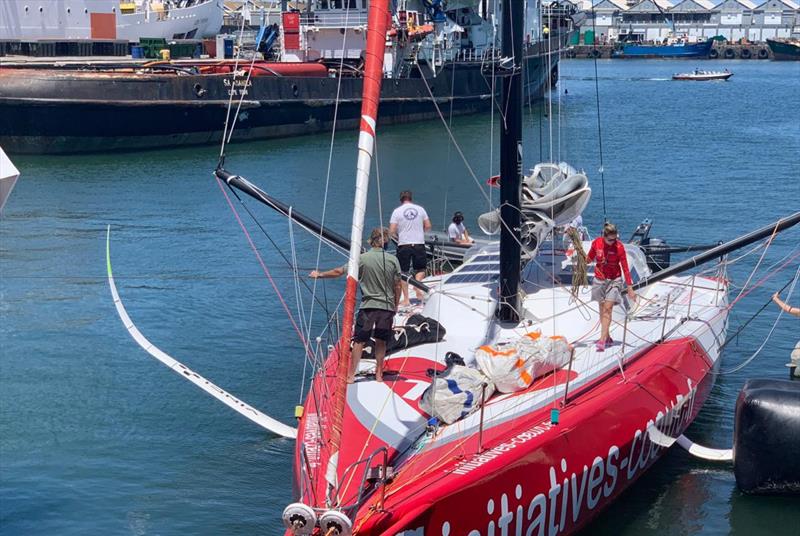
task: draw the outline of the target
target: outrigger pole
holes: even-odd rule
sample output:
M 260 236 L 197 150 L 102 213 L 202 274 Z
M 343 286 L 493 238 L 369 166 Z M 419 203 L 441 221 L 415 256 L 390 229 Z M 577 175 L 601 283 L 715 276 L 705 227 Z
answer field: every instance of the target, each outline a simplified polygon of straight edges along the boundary
M 234 187 L 281 214 L 289 218 L 303 227 L 313 234 L 318 236 L 344 251 L 350 251 L 351 241 L 345 237 L 329 229 L 323 227 L 319 222 L 271 196 L 246 179 L 220 168 L 215 171 L 215 176 L 230 186 Z M 401 275 L 411 285 L 427 293 L 431 290 L 427 285 L 406 274 Z
M 641 280 L 633 286 L 634 291 L 695 267 L 751 244 L 761 239 L 778 233 L 800 223 L 800 211 L 747 234 L 713 248 L 705 252 L 678 263 Z

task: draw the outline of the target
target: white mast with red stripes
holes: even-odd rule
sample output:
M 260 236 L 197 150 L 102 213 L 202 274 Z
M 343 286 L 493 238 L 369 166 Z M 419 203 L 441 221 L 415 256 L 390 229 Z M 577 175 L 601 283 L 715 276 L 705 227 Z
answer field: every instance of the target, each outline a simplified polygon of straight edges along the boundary
M 354 207 L 352 220 L 351 239 L 344 306 L 342 335 L 338 347 L 339 360 L 337 370 L 337 388 L 334 394 L 333 423 L 330 444 L 332 454 L 326 472 L 326 479 L 331 490 L 337 486 L 338 462 L 338 452 L 341 439 L 341 425 L 345 404 L 347 381 L 351 358 L 350 345 L 350 337 L 353 329 L 360 257 L 371 162 L 375 143 L 376 124 L 383 72 L 383 64 L 386 38 L 390 17 L 387 0 L 371 0 L 369 4 L 366 54 L 363 86 Z

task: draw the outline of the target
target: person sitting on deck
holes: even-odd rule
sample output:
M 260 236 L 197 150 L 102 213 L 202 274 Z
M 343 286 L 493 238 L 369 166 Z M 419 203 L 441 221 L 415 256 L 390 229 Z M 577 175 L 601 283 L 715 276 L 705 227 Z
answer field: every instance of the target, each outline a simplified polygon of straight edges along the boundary
M 618 239 L 617 227 L 611 223 L 605 223 L 603 230 L 603 236 L 594 240 L 587 255 L 587 263 L 596 260 L 595 271 L 591 294 L 592 300 L 599 303 L 601 331 L 600 337 L 596 343 L 597 352 L 603 352 L 608 344 L 614 344 L 609 334 L 609 329 L 612 317 L 613 306 L 622 302 L 623 274 L 630 300 L 635 301 L 636 295 L 632 288 L 632 281 L 628 265 L 626 252 L 624 246 Z
M 362 296 L 360 308 L 357 315 L 353 337 L 351 364 L 347 379 L 347 383 L 353 383 L 365 344 L 375 337 L 376 381 L 383 382 L 383 363 L 387 345 L 392 334 L 394 316 L 398 306 L 401 293 L 400 265 L 398 259 L 386 250 L 390 237 L 388 228 L 379 227 L 372 230 L 369 240 L 371 248 L 368 252 L 361 254 L 359 262 L 359 282 Z M 308 275 L 312 278 L 335 278 L 347 274 L 347 264 L 327 271 L 314 270 Z
M 453 216 L 452 221 L 448 228 L 448 237 L 450 240 L 459 244 L 471 244 L 475 242 L 470 236 L 466 228 L 463 223 L 464 218 L 462 212 L 455 212 Z

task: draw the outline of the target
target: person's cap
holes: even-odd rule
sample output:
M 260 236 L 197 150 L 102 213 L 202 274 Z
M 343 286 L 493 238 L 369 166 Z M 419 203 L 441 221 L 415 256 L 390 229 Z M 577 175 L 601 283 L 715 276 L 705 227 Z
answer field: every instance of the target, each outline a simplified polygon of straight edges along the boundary
M 464 218 L 462 212 L 458 211 L 454 213 L 453 218 L 454 220 L 458 219 L 463 220 Z

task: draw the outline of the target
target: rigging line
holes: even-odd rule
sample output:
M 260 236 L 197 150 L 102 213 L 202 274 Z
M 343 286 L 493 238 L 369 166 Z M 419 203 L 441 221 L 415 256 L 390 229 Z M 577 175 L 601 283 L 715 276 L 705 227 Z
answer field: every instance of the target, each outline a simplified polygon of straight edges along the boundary
M 291 218 L 291 207 L 289 208 L 290 216 L 288 219 L 289 243 L 292 262 L 291 270 L 293 277 L 292 281 L 294 289 L 298 320 L 305 335 L 305 340 L 310 342 L 310 328 L 306 322 L 305 313 L 302 297 L 302 290 L 300 286 L 299 275 L 297 264 L 296 248 L 293 230 L 293 221 Z
M 347 32 L 345 31 L 342 36 L 341 55 L 337 84 L 336 96 L 334 106 L 333 120 L 326 175 L 323 202 L 320 223 L 320 231 L 315 263 L 315 269 L 318 270 L 320 265 L 322 241 L 322 233 L 325 228 L 325 222 L 334 149 L 337 123 L 341 92 L 342 76 L 344 65 L 345 52 Z M 316 293 L 318 280 L 314 278 L 311 291 L 311 304 L 308 323 L 309 325 L 309 331 L 313 320 L 314 308 L 313 304 L 316 297 Z M 350 12 L 350 5 L 348 2 L 345 14 L 345 27 L 348 24 Z M 327 316 L 329 314 L 327 308 L 324 308 Z M 323 281 L 323 292 L 325 292 L 325 286 Z
M 733 335 L 729 336 L 725 342 L 721 345 L 719 349 L 720 351 L 731 342 L 738 337 L 739 334 L 767 307 L 772 303 L 772 297 L 770 297 L 763 306 L 744 323 L 737 330 Z M 796 278 L 793 278 L 788 280 L 786 284 L 780 289 L 776 292 L 779 294 L 789 286 Z
M 224 196 L 236 219 L 243 231 L 247 240 L 254 252 L 258 261 L 262 268 L 278 298 L 289 318 L 290 322 L 297 333 L 309 358 L 313 358 L 308 344 L 302 332 L 295 321 L 293 315 L 271 275 L 250 234 L 240 217 L 228 194 L 222 186 L 219 180 L 218 182 L 219 186 Z
M 495 55 L 496 57 L 497 31 L 496 18 L 495 14 L 496 0 L 493 5 L 492 28 L 491 68 L 491 94 L 489 144 L 489 177 L 493 176 L 495 133 L 495 107 L 497 106 L 496 97 L 496 76 L 495 72 L 496 66 Z M 492 188 L 489 188 L 488 210 L 492 210 L 493 200 L 493 193 Z M 480 71 L 483 72 L 483 65 Z M 488 2 L 488 0 L 483 1 Z
M 288 259 L 279 246 L 275 242 L 258 219 L 256 217 L 234 188 L 226 183 L 227 186 L 245 210 L 262 233 L 269 241 L 290 269 L 293 267 L 292 262 Z M 328 313 L 327 305 L 322 302 L 317 298 L 314 300 Z M 303 280 L 301 280 L 302 284 L 310 291 L 309 285 Z M 331 248 L 335 251 L 339 252 L 339 250 L 331 244 Z M 312 236 L 316 236 L 316 233 L 309 232 Z M 305 227 L 301 226 L 302 229 L 309 231 Z
M 554 143 L 553 136 L 552 92 L 552 32 L 548 25 L 547 40 L 546 38 L 547 58 L 547 73 L 546 78 L 547 82 L 547 86 L 548 122 L 549 150 L 549 158 L 550 162 L 553 162 L 553 147 Z M 547 17 L 548 24 L 551 24 L 550 18 Z
M 751 356 L 739 365 L 730 370 L 715 372 L 711 370 L 708 372 L 718 375 L 725 375 L 734 373 L 740 370 L 746 366 L 751 362 L 759 355 L 770 339 L 783 315 L 784 311 L 782 308 L 777 316 L 775 321 L 767 336 L 763 342 Z M 787 294 L 787 300 L 790 299 L 795 289 L 796 284 L 800 275 L 800 265 L 798 268 L 791 282 L 792 283 Z
M 601 125 L 600 104 L 597 59 L 596 16 L 593 2 L 591 6 L 593 37 L 593 52 L 592 52 L 594 67 L 594 74 L 596 101 L 597 128 L 598 132 L 599 157 L 600 165 L 599 171 L 601 179 L 601 185 L 604 223 L 608 221 L 606 205 L 606 201 L 604 177 L 604 169 L 602 135 Z
M 224 156 L 229 120 L 232 106 L 236 75 L 238 69 L 239 61 L 241 54 L 241 45 L 237 53 L 232 74 L 231 90 L 227 107 L 219 156 L 219 166 L 221 167 Z M 243 36 L 245 22 L 245 18 L 242 16 L 242 23 L 240 31 L 240 43 Z
M 233 120 L 231 124 L 227 139 L 227 144 L 231 141 L 233 134 L 244 98 L 248 92 L 248 89 L 254 68 L 254 66 L 256 59 L 256 55 L 254 54 L 243 86 L 240 90 L 240 96 L 235 113 L 234 112 Z M 236 92 L 235 84 L 236 74 L 234 73 L 231 90 L 231 94 Z
M 448 126 L 446 122 L 439 106 L 435 98 L 419 64 L 417 62 L 417 67 L 420 73 L 423 82 L 434 106 L 447 132 L 450 139 L 463 161 L 467 170 L 477 185 L 484 197 L 491 203 L 491 200 L 484 190 L 484 189 L 481 183 L 478 179 L 455 138 L 451 130 Z
M 736 302 L 745 290 L 760 266 L 776 235 L 778 231 L 778 224 L 776 223 L 775 229 L 770 237 L 766 240 L 764 250 L 755 266 L 750 275 L 742 287 L 739 294 L 732 302 Z

